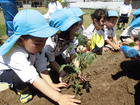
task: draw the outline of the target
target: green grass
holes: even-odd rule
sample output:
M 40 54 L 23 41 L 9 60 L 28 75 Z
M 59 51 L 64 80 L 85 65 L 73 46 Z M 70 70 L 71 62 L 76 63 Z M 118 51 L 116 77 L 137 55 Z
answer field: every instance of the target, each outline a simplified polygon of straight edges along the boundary
M 4 20 L 3 13 L 4 12 L 0 11 L 0 18 L 1 16 L 0 23 L 0 37 L 7 35 L 6 34 L 5 30 L 6 31 Z

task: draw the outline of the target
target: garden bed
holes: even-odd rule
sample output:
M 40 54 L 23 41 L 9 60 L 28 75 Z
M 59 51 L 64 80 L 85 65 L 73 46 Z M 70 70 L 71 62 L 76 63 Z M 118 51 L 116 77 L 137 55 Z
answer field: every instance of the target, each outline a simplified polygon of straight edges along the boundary
M 93 62 L 88 68 L 86 72 L 90 73 L 90 86 L 91 84 L 90 92 L 88 93 L 84 90 L 82 91 L 82 95 L 77 97 L 81 99 L 82 103 L 81 105 L 140 105 L 140 100 L 139 102 L 140 94 L 140 88 L 139 84 L 140 76 L 140 69 L 139 71 L 140 65 L 140 61 L 132 60 L 126 58 L 119 52 L 108 52 L 96 57 Z M 9 90 L 6 90 L 0 93 L 0 105 L 23 105 L 19 102 L 18 97 L 13 91 Z M 34 96 L 33 100 L 26 104 L 25 105 L 57 105 L 51 101 L 47 99 L 42 95 L 39 94 Z M 62 92 L 65 93 L 69 93 L 73 94 L 72 89 L 63 89 Z

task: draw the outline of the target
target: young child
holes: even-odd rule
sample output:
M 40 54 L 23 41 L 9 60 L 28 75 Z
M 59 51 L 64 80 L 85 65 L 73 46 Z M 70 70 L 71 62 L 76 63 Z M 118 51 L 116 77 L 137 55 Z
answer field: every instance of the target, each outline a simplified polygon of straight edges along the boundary
M 55 84 L 51 80 L 46 67 L 47 64 L 44 52 L 42 50 L 48 37 L 52 36 L 58 32 L 57 28 L 50 27 L 43 16 L 38 11 L 34 10 L 26 9 L 28 10 L 23 10 L 21 11 L 15 16 L 13 24 L 14 26 L 14 34 L 6 40 L 6 41 L 0 48 L 0 82 L 7 82 L 15 85 L 14 89 L 15 88 L 19 89 L 17 93 L 21 96 L 19 100 L 23 103 L 25 103 L 31 100 L 32 96 L 27 93 L 27 87 L 26 83 L 30 83 L 32 85 L 45 95 L 55 101 L 60 105 L 70 105 L 68 104 L 75 105 L 79 105 L 77 104 L 81 102 L 80 101 L 76 99 L 74 99 L 74 97 L 75 96 L 62 94 L 58 92 L 60 87 L 66 86 L 66 84 L 65 83 Z M 23 90 L 24 91 L 19 91 L 19 90 Z
M 136 42 L 135 43 L 132 47 L 133 47 L 137 50 L 140 50 L 140 20 L 139 22 L 140 18 L 140 17 L 137 17 L 137 18 L 133 20 L 133 22 L 129 25 L 131 28 L 132 29 L 130 33 L 132 39 L 132 36 L 134 40 L 132 40 Z M 130 45 L 130 44 L 129 43 L 129 45 Z
M 46 43 L 45 50 L 46 48 L 46 53 L 49 59 L 51 66 L 53 69 L 53 70 L 57 71 L 57 72 L 59 75 L 60 65 L 65 64 L 69 62 L 70 62 L 71 57 L 76 53 L 75 50 L 73 42 L 74 36 L 75 38 L 75 32 L 79 29 L 80 25 L 79 27 L 79 21 L 81 21 L 82 20 L 78 17 L 74 15 L 71 14 L 74 14 L 69 12 L 73 12 L 72 11 L 64 9 L 54 12 L 51 17 L 49 21 L 50 25 L 56 28 L 58 28 L 62 31 L 58 35 L 51 38 L 49 38 L 49 39 Z M 68 51 L 69 56 L 70 54 L 69 59 L 64 57 L 63 55 L 62 57 L 63 52 L 67 49 L 69 48 L 70 46 L 70 49 Z M 60 77 L 64 76 L 63 75 L 63 73 L 60 73 Z
M 135 17 L 131 23 L 129 25 L 122 33 L 120 36 L 120 40 L 122 41 L 122 44 L 129 45 L 130 43 L 137 42 L 135 43 L 139 42 L 140 38 L 140 27 L 139 23 L 140 15 L 136 14 L 138 15 L 136 16 Z
M 113 50 L 119 50 L 119 44 L 116 37 L 115 32 L 115 28 L 114 27 L 116 23 L 118 18 L 118 14 L 117 11 L 113 10 L 109 10 L 108 9 L 107 16 L 104 28 L 104 33 L 105 47 L 108 47 Z
M 98 54 L 102 54 L 102 49 L 104 45 L 104 41 L 103 37 L 104 35 L 104 31 L 103 29 L 105 21 L 106 15 L 106 11 L 102 9 L 98 9 L 96 10 L 95 11 L 95 12 L 91 14 L 92 22 L 94 22 L 90 25 L 89 26 L 86 30 L 83 31 L 83 33 L 89 40 L 87 44 L 89 50 Z
M 48 12 L 43 16 L 47 19 L 51 18 L 50 17 L 56 10 L 61 9 L 63 8 L 61 4 L 58 0 L 51 0 L 51 1 L 48 5 Z
M 127 24 L 128 23 L 129 17 L 130 15 L 132 10 L 131 0 L 124 0 L 124 4 L 120 7 L 120 13 L 119 14 L 120 14 L 120 16 L 117 24 L 117 27 L 118 29 L 123 29 L 124 30 L 125 29 L 125 24 Z M 122 24 L 121 24 L 122 23 Z M 121 25 L 121 26 L 120 26 Z

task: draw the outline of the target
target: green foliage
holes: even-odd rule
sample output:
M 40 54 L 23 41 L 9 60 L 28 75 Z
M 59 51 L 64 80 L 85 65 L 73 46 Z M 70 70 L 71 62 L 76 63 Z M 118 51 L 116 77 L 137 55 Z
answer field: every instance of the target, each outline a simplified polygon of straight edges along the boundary
M 79 68 L 81 69 L 79 70 L 83 70 L 86 69 L 89 64 L 91 64 L 94 58 L 94 55 L 91 53 L 81 53 L 77 54 L 76 58 L 80 63 Z
M 77 54 L 75 58 L 76 60 L 79 64 L 78 68 L 77 65 L 76 67 L 74 63 L 69 64 L 65 64 L 61 66 L 60 70 L 62 71 L 63 70 L 68 74 L 64 79 L 63 77 L 63 81 L 67 81 L 69 83 L 69 87 L 68 88 L 72 87 L 74 89 L 74 93 L 77 95 L 78 93 L 78 95 L 82 94 L 81 91 L 82 89 L 86 89 L 87 92 L 89 92 L 90 88 L 91 88 L 90 83 L 87 79 L 88 76 L 89 78 L 89 74 L 87 74 L 84 76 L 85 78 L 83 79 L 83 70 L 84 70 L 89 66 L 87 65 L 91 64 L 94 58 L 94 55 L 91 53 L 81 53 Z
M 78 41 L 79 45 L 81 45 L 86 46 L 87 42 L 87 38 L 83 35 L 78 32 L 77 32 L 75 36 L 76 36 L 76 38 Z
M 1 25 L 0 23 L 0 36 L 6 35 L 6 29 L 5 25 Z
M 137 45 L 135 44 L 137 43 L 133 42 L 128 45 L 128 46 L 133 47 Z

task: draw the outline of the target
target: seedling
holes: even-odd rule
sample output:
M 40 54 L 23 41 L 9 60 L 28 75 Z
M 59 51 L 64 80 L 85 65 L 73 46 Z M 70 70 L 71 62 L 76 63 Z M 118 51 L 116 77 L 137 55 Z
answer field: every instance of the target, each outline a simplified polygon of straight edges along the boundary
M 77 54 L 72 63 L 63 65 L 61 66 L 60 70 L 64 70 L 68 75 L 62 79 L 64 80 L 62 81 L 68 82 L 69 86 L 68 88 L 72 87 L 74 89 L 74 93 L 79 95 L 83 94 L 81 92 L 82 89 L 84 89 L 88 92 L 89 92 L 91 87 L 90 85 L 89 78 L 90 76 L 87 72 L 84 76 L 83 71 L 87 69 L 88 65 L 92 63 L 94 56 L 92 53 L 80 53 L 78 54 Z

